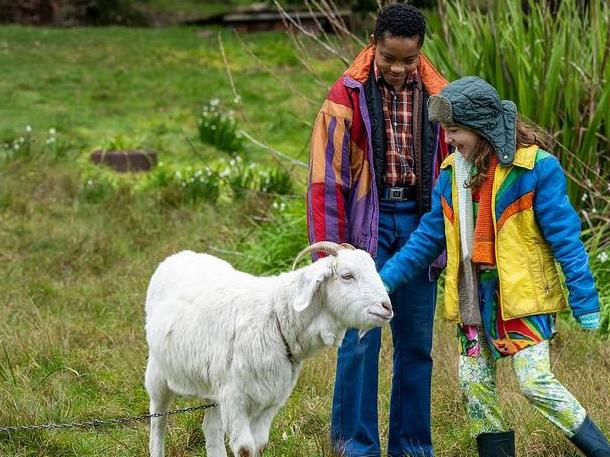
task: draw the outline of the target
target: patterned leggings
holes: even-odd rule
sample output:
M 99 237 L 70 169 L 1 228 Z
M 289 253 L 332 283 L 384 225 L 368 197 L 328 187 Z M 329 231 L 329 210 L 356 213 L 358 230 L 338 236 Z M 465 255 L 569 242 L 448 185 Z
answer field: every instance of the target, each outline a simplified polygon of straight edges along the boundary
M 550 368 L 549 344 L 547 340 L 521 350 L 512 356 L 512 364 L 522 392 L 535 409 L 560 429 L 567 437 L 572 437 L 587 416 L 585 410 L 569 391 L 556 379 Z M 471 434 L 475 437 L 481 433 L 500 432 L 507 430 L 499 404 L 496 388 L 496 365 L 486 341 L 481 341 L 481 353 L 476 357 L 461 355 L 459 361 L 459 383 L 464 396 L 467 413 L 471 423 Z

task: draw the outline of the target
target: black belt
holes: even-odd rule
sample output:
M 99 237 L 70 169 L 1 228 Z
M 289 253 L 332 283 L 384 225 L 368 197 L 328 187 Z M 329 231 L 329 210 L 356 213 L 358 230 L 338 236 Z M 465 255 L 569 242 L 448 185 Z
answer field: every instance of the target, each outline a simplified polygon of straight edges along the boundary
M 408 200 L 415 200 L 417 196 L 417 191 L 416 186 L 408 186 L 406 187 L 384 187 L 382 193 L 382 199 L 389 200 L 399 201 Z

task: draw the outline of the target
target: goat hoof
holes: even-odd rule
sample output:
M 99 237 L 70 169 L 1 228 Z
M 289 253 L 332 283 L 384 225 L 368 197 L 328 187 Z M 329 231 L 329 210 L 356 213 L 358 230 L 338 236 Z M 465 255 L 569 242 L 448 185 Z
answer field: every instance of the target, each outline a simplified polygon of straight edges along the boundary
M 244 448 L 240 448 L 238 452 L 239 457 L 253 457 L 248 449 Z

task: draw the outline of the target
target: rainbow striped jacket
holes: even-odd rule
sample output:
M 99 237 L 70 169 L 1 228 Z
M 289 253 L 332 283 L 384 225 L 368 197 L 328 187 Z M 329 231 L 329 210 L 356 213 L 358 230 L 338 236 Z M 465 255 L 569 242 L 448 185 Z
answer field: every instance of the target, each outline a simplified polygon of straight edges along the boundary
M 385 140 L 377 134 L 383 127 L 381 101 L 370 94 L 376 90 L 373 73 L 374 48 L 369 44 L 356 58 L 351 66 L 331 88 L 316 119 L 311 139 L 307 201 L 307 219 L 310 242 L 324 241 L 347 242 L 376 256 L 378 236 L 378 195 L 385 156 Z M 421 53 L 418 69 L 422 83 L 424 95 L 423 111 L 418 119 L 422 124 L 422 165 L 419 193 L 421 214 L 429 209 L 433 185 L 440 172 L 440 164 L 448 152 L 443 133 L 439 126 L 428 123 L 426 105 L 428 95 L 436 94 L 448 83 Z
M 580 237 L 581 222 L 567 195 L 565 176 L 558 159 L 535 146 L 517 149 L 512 165 L 497 165 L 492 191 L 492 213 L 495 235 L 496 267 L 498 271 L 502 319 L 506 320 L 527 316 L 557 312 L 567 307 L 557 263 L 563 272 L 569 295 L 569 303 L 575 317 L 600 311 L 599 300 L 586 251 Z M 460 247 L 458 207 L 452 203 L 457 201 L 457 185 L 452 171 L 455 155 L 451 154 L 443 163 L 441 175 L 434 190 L 432 208 L 422 219 L 417 229 L 400 251 L 385 263 L 379 274 L 391 290 L 409 280 L 443 249 L 447 248 L 447 267 L 445 281 L 445 318 L 459 323 L 458 286 L 458 271 L 460 260 Z

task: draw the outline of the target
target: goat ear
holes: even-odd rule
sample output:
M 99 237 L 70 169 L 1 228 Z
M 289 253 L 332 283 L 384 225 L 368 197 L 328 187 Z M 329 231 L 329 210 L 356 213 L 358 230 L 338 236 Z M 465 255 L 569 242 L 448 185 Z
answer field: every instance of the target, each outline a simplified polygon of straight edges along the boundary
M 292 307 L 298 312 L 302 311 L 308 307 L 321 284 L 332 275 L 333 270 L 332 259 L 328 259 L 324 260 L 319 260 L 303 271 L 299 281 L 297 293 Z

